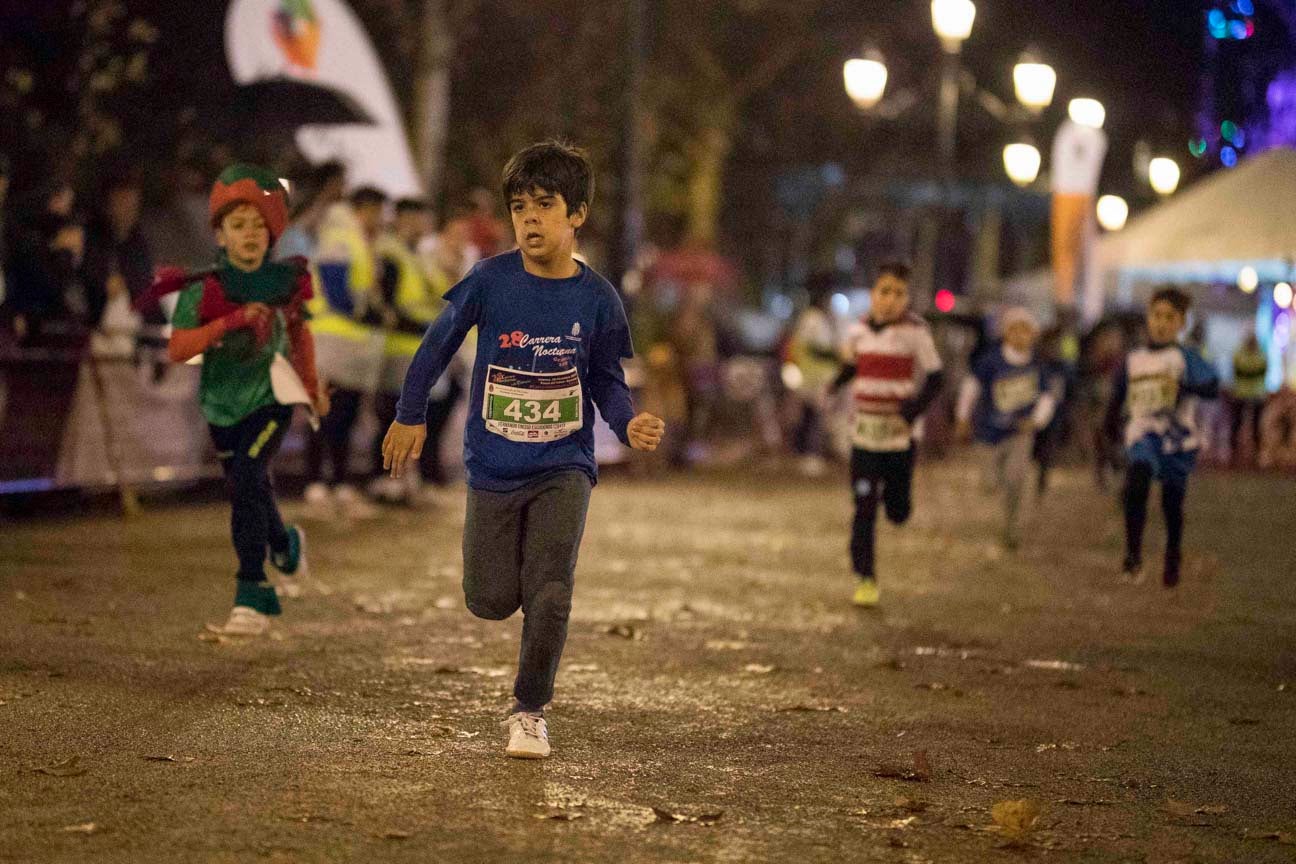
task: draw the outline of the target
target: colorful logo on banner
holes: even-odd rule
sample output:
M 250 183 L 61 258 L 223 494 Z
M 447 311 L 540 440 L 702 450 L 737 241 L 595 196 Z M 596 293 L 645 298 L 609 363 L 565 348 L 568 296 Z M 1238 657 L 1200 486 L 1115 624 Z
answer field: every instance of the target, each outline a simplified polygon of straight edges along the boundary
M 315 70 L 320 40 L 320 26 L 310 0 L 281 0 L 279 8 L 274 13 L 272 23 L 274 38 L 289 63 L 304 69 Z

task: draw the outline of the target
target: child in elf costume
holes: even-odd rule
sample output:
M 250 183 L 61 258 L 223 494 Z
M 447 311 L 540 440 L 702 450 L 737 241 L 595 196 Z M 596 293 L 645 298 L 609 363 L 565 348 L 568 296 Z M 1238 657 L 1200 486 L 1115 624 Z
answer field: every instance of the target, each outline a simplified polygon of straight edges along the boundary
M 239 564 L 233 609 L 226 624 L 209 628 L 224 635 L 259 636 L 269 629 L 270 617 L 281 613 L 278 597 L 264 570 L 266 557 L 283 578 L 279 585 L 287 597 L 296 594 L 306 567 L 303 532 L 296 526 L 285 525 L 276 506 L 269 465 L 291 423 L 293 404 L 304 404 L 317 414 L 327 414 L 328 400 L 317 381 L 312 338 L 305 322 L 304 304 L 312 295 L 312 280 L 301 258 L 272 263 L 266 254 L 287 223 L 286 194 L 275 174 L 254 166 L 237 164 L 225 169 L 212 188 L 208 212 L 222 254 L 213 269 L 193 274 L 165 272 L 139 305 L 146 306 L 166 294 L 180 291 L 167 352 L 172 362 L 185 362 L 202 355 L 199 399 L 226 478 L 232 507 L 232 536 Z

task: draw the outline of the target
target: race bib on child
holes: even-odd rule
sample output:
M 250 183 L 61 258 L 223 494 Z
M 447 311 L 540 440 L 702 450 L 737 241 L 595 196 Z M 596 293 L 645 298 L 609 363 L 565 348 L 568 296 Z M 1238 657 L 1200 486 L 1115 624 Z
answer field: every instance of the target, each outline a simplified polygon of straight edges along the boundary
M 1170 377 L 1158 375 L 1135 378 L 1129 381 L 1127 400 L 1127 408 L 1131 417 L 1137 419 L 1172 412 L 1178 401 L 1178 381 Z
M 563 439 L 583 427 L 583 397 L 580 379 L 575 368 L 553 373 L 527 372 L 489 365 L 484 394 L 483 414 L 486 430 L 512 441 L 531 443 L 544 443 Z
M 853 424 L 853 446 L 859 449 L 878 451 L 902 450 L 909 446 L 910 430 L 908 424 L 897 414 L 881 414 L 856 411 Z
M 994 406 L 997 413 L 1004 415 L 1014 414 L 1034 404 L 1039 396 L 1039 374 L 1033 371 L 1029 373 L 1016 375 L 996 380 L 993 385 L 992 394 Z

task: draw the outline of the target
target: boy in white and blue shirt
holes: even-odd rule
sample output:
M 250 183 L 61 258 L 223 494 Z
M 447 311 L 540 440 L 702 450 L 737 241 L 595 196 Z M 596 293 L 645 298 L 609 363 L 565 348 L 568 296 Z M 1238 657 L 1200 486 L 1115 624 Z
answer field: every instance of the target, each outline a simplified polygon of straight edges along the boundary
M 987 479 L 1003 494 L 1004 516 L 1003 543 L 1008 550 L 1016 550 L 1021 540 L 1022 505 L 1027 491 L 1026 482 L 1035 433 L 1049 424 L 1056 409 L 1057 394 L 1044 365 L 1035 353 L 1040 327 L 1034 315 L 1024 307 L 1012 307 L 1001 315 L 1002 342 L 975 359 L 961 386 L 957 405 L 958 435 L 963 441 L 974 437 L 984 452 Z
M 1180 578 L 1185 497 L 1189 478 L 1195 468 L 1200 441 L 1196 417 L 1200 400 L 1217 397 L 1220 383 L 1216 371 L 1195 351 L 1177 342 L 1192 303 L 1188 294 L 1167 285 L 1155 291 L 1147 309 L 1147 344 L 1130 352 L 1118 371 L 1107 413 L 1107 429 L 1123 439 L 1127 463 L 1123 501 L 1126 531 L 1125 578 L 1136 583 L 1142 579 L 1142 543 L 1151 481 L 1160 480 L 1167 539 L 1162 582 L 1168 589 L 1177 585 Z

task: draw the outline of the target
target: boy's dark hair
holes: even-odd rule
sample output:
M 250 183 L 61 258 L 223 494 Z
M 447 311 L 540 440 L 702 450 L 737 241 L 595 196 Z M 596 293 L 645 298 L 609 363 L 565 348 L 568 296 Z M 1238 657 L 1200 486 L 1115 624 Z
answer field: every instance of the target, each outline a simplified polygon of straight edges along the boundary
M 1172 306 L 1180 315 L 1186 316 L 1192 305 L 1192 299 L 1189 294 L 1172 285 L 1167 284 L 1156 287 L 1149 302 L 1149 306 L 1158 302 L 1165 302 Z
M 352 207 L 361 207 L 377 205 L 380 206 L 385 204 L 388 199 L 385 193 L 373 186 L 362 186 L 353 191 L 349 197 Z
M 425 212 L 429 210 L 428 204 L 424 199 L 413 197 L 406 197 L 398 200 L 395 204 L 395 213 L 400 214 L 410 212 Z
M 512 156 L 503 170 L 502 185 L 505 203 L 522 194 L 533 194 L 537 189 L 562 195 L 569 215 L 580 209 L 581 205 L 592 205 L 594 190 L 594 181 L 592 165 L 587 153 L 583 149 L 557 141 L 551 140 L 530 145 Z
M 878 270 L 878 277 L 885 275 L 890 275 L 898 279 L 907 283 L 910 281 L 912 271 L 910 265 L 898 260 L 888 260 L 881 264 Z

